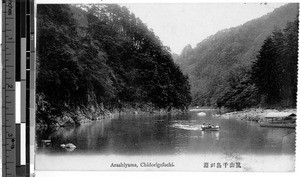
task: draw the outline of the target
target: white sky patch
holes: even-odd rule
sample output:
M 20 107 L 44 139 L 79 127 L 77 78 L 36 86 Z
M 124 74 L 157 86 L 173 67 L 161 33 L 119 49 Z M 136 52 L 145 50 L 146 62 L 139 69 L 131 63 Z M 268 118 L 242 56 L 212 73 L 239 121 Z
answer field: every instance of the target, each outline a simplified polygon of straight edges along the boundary
M 217 3 L 220 1 L 211 1 L 209 4 L 202 1 L 196 1 L 190 0 L 182 1 L 178 0 L 166 1 L 167 0 L 159 1 L 155 0 L 149 1 L 141 0 L 137 1 L 131 0 L 124 1 L 104 0 L 86 0 L 88 1 L 76 0 L 53 1 L 47 0 L 36 0 L 37 4 L 44 3 L 117 3 L 123 6 L 125 6 L 145 23 L 147 24 L 148 28 L 151 28 L 160 39 L 166 47 L 168 45 L 173 53 L 180 54 L 182 50 L 186 45 L 190 44 L 195 47 L 197 43 L 221 30 L 228 28 L 235 27 L 253 19 L 258 18 L 266 14 L 283 5 L 285 3 L 273 2 L 265 4 L 259 3 L 253 3 L 253 1 L 247 1 L 247 3 L 236 3 L 239 1 L 232 1 L 232 3 Z M 124 2 L 128 4 L 120 4 L 120 2 Z
M 258 18 L 274 10 L 274 9 L 283 5 L 282 3 L 269 3 L 265 4 L 255 3 L 233 3 L 227 4 L 221 3 L 213 3 L 207 4 L 203 3 L 189 4 L 175 3 L 177 4 L 120 4 L 125 6 L 145 23 L 147 24 L 148 28 L 152 28 L 156 35 L 160 38 L 164 45 L 169 46 L 174 53 L 180 54 L 182 50 L 187 44 L 191 44 L 193 47 L 207 37 L 223 29 L 235 27 L 253 19 Z

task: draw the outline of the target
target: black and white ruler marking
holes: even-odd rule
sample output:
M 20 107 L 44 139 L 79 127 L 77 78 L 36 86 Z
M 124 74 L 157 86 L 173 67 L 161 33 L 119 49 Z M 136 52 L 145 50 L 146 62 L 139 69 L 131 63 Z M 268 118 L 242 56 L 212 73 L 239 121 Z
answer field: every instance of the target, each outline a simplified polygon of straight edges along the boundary
M 19 176 L 34 176 L 34 160 L 35 106 L 35 59 L 34 22 L 34 9 L 35 5 L 33 0 L 2 0 L 2 64 L 3 68 L 2 73 L 2 95 L 2 136 L 3 140 L 2 161 L 2 177 Z

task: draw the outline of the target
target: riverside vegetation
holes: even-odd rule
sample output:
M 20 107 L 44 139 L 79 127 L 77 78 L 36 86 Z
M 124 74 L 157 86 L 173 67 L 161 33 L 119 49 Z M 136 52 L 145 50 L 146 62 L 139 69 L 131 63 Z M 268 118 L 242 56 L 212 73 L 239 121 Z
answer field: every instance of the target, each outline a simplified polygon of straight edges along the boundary
M 110 116 L 115 112 L 121 112 L 125 110 L 139 110 L 143 112 L 170 112 L 174 110 L 186 110 L 191 101 L 189 79 L 173 61 L 169 48 L 163 45 L 157 36 L 138 18 L 125 7 L 113 4 L 107 5 L 98 5 L 38 5 L 37 12 L 37 114 L 37 125 L 55 125 L 80 124 L 85 121 L 101 119 Z

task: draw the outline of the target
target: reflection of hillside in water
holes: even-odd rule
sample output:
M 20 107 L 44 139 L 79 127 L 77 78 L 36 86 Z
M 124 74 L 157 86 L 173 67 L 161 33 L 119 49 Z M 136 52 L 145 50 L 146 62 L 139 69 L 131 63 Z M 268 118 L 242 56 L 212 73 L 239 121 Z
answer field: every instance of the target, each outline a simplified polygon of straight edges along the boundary
M 221 119 L 212 117 L 210 112 L 206 111 L 206 116 L 197 116 L 197 112 L 191 112 L 185 115 L 170 116 L 125 116 L 113 119 L 107 119 L 89 123 L 76 127 L 63 127 L 51 130 L 39 130 L 37 137 L 38 147 L 42 147 L 42 140 L 51 140 L 51 146 L 44 146 L 44 150 L 38 148 L 39 152 L 56 153 L 65 152 L 60 149 L 60 144 L 72 143 L 76 146 L 75 153 L 89 153 L 134 155 L 143 154 L 184 154 L 207 153 L 219 153 L 231 156 L 235 154 L 294 154 L 295 142 L 294 135 L 286 135 L 294 132 L 294 129 L 260 127 L 258 123 L 253 122 L 249 122 L 233 119 Z M 219 131 L 201 131 L 201 126 L 203 122 L 221 126 Z
M 146 118 L 141 120 L 141 118 L 137 118 L 123 119 L 122 118 L 112 122 L 108 131 L 109 133 L 109 149 L 117 153 L 131 154 L 140 153 L 150 153 L 154 152 L 157 153 L 162 152 L 166 152 L 172 149 L 172 137 L 168 136 L 170 133 L 170 129 L 168 126 L 168 121 L 163 119 L 155 118 Z

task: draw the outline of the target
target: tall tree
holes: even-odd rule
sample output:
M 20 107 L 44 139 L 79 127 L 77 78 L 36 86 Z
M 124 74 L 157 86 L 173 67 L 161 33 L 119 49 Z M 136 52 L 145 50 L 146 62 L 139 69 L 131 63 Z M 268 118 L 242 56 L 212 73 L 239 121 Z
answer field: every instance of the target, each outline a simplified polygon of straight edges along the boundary
M 259 52 L 257 59 L 254 63 L 252 68 L 253 72 L 252 78 L 258 89 L 261 95 L 266 99 L 266 104 L 274 104 L 276 103 L 281 105 L 290 107 L 296 105 L 297 79 L 297 72 L 298 50 L 298 18 L 293 22 L 288 22 L 286 27 L 283 31 L 276 29 L 273 31 L 272 35 L 265 40 L 264 44 Z
M 278 69 L 276 63 L 276 58 L 278 54 L 274 47 L 274 43 L 271 37 L 268 37 L 264 42 L 264 43 L 257 57 L 257 61 L 254 62 L 253 69 L 253 78 L 254 82 L 258 88 L 259 92 L 262 96 L 263 102 L 265 102 L 268 104 L 272 104 L 278 102 L 280 99 L 280 94 L 277 82 L 278 82 Z

